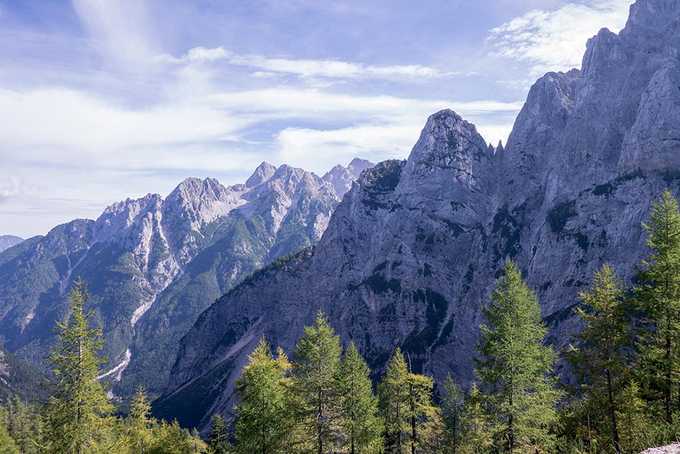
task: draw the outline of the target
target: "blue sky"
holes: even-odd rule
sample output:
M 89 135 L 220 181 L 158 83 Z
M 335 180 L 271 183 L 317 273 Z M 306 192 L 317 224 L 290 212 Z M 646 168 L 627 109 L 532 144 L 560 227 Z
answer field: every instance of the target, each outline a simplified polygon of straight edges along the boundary
M 243 181 L 262 160 L 299 166 L 321 174 L 337 163 L 348 163 L 355 155 L 376 161 L 407 156 L 428 115 L 441 108 L 452 108 L 476 125 L 488 142 L 505 141 L 531 84 L 545 72 L 579 67 L 586 40 L 604 26 L 617 31 L 624 25 L 631 0 L 375 0 L 371 1 L 273 0 L 0 0 L 0 233 L 28 236 L 46 233 L 51 227 L 78 217 L 95 218 L 111 202 L 152 192 L 166 194 L 187 176 L 216 177 L 226 185 Z

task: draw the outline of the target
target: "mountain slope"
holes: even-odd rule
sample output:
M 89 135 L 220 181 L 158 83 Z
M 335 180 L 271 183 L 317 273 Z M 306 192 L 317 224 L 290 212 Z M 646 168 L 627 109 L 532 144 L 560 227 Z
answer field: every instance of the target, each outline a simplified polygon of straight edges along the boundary
M 278 168 L 263 162 L 245 184 L 226 187 L 213 179 L 187 178 L 165 199 L 155 194 L 114 204 L 107 208 L 97 220 L 77 220 L 55 228 L 44 237 L 32 238 L 0 254 L 0 333 L 7 349 L 19 357 L 37 364 L 43 360 L 54 339 L 53 325 L 66 314 L 68 291 L 76 277 L 84 278 L 90 293 L 90 305 L 105 335 L 105 353 L 110 362 L 101 377 L 114 382 L 114 393 L 125 396 L 141 383 L 153 394 L 164 387 L 179 341 L 199 314 L 217 298 L 250 273 L 278 258 L 314 244 L 320 238 L 340 197 L 330 183 L 311 173 L 284 165 Z
M 1 252 L 22 242 L 23 240 L 22 238 L 10 235 L 0 235 L 0 252 Z
M 632 8 L 627 26 L 618 36 L 604 29 L 589 42 L 581 70 L 547 74 L 532 87 L 505 149 L 489 148 L 474 127 L 449 110 L 431 116 L 406 162 L 383 162 L 364 174 L 336 210 L 317 248 L 264 270 L 232 290 L 202 314 L 182 341 L 167 394 L 155 404 L 158 415 L 179 418 L 183 424 L 205 426 L 214 412 L 228 414 L 234 402 L 233 385 L 248 354 L 262 334 L 288 351 L 319 308 L 324 310 L 344 340 L 353 339 L 375 369 L 380 370 L 396 345 L 409 354 L 416 370 L 429 373 L 440 379 L 450 372 L 465 383 L 473 379 L 473 360 L 483 310 L 505 260 L 516 259 L 531 286 L 538 292 L 551 341 L 559 348 L 578 327 L 572 311 L 579 291 L 587 285 L 595 269 L 609 261 L 624 278 L 630 278 L 645 249 L 641 223 L 648 214 L 650 202 L 668 186 L 677 194 L 680 188 L 680 121 L 680 89 L 676 75 L 680 45 L 680 2 L 666 0 L 639 0 Z

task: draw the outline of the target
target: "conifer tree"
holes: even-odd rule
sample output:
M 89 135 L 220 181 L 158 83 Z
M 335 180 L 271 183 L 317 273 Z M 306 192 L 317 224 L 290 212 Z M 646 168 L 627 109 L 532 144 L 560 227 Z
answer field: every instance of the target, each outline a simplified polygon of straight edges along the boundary
M 449 374 L 442 385 L 443 390 L 441 398 L 441 410 L 444 424 L 446 439 L 445 443 L 448 447 L 451 454 L 458 454 L 461 441 L 461 418 L 465 403 L 465 397 L 462 391 Z
M 487 452 L 491 447 L 493 442 L 487 415 L 483 405 L 484 396 L 481 394 L 477 385 L 473 383 L 468 395 L 466 396 L 461 414 L 460 425 L 460 440 L 459 448 L 456 452 L 462 454 L 477 454 Z
M 623 291 L 611 267 L 605 264 L 595 275 L 591 290 L 581 293 L 580 297 L 584 305 L 576 312 L 586 324 L 578 337 L 578 350 L 571 356 L 580 377 L 582 393 L 590 408 L 602 410 L 594 422 L 607 437 L 615 452 L 621 453 L 620 426 L 617 416 L 621 405 L 628 405 L 619 396 L 625 386 L 628 362 L 626 352 L 629 336 L 629 329 L 623 313 Z
M 242 374 L 237 383 L 237 390 L 241 400 L 236 409 L 236 423 L 235 427 L 236 447 L 236 452 L 245 454 L 281 452 L 286 445 L 291 427 L 289 412 L 289 392 L 290 384 L 287 376 L 291 367 L 285 354 L 279 350 L 277 359 L 272 356 L 268 343 L 263 338 L 249 357 L 249 362 L 243 370 Z
M 339 435 L 339 416 L 340 408 L 336 377 L 339 371 L 341 348 L 339 338 L 335 334 L 324 315 L 320 312 L 317 316 L 313 326 L 305 328 L 303 335 L 297 343 L 293 370 L 295 394 L 298 405 L 298 417 L 311 436 L 307 440 L 311 451 L 320 454 L 333 451 Z
M 343 357 L 339 369 L 338 380 L 338 392 L 341 402 L 339 418 L 344 437 L 344 448 L 350 454 L 379 452 L 382 444 L 382 425 L 378 412 L 378 402 L 373 392 L 369 369 L 352 341 L 348 347 Z
M 227 426 L 223 417 L 219 415 L 215 415 L 212 419 L 211 424 L 211 430 L 208 442 L 208 446 L 211 454 L 228 454 L 229 450 L 229 444 Z
M 88 452 L 96 452 L 104 443 L 112 425 L 110 415 L 113 409 L 98 378 L 99 368 L 103 361 L 98 355 L 102 345 L 100 330 L 91 326 L 91 315 L 85 309 L 87 298 L 86 288 L 82 281 L 76 281 L 70 295 L 70 315 L 65 321 L 58 324 L 58 342 L 51 356 L 56 384 L 55 394 L 50 398 L 48 406 L 48 431 L 49 451 L 61 454 L 82 454 Z
M 127 431 L 130 446 L 134 452 L 142 454 L 150 451 L 153 439 L 153 421 L 150 417 L 151 407 L 142 388 L 139 388 L 133 398 L 130 407 L 130 411 L 126 421 Z
M 651 398 L 663 401 L 663 415 L 668 424 L 673 423 L 673 388 L 677 380 L 680 352 L 680 216 L 677 201 L 669 191 L 665 191 L 660 200 L 654 203 L 648 225 L 644 226 L 648 234 L 647 244 L 652 254 L 642 263 L 645 269 L 641 275 L 641 284 L 637 290 L 638 301 L 646 317 L 647 327 L 641 334 L 639 348 L 642 358 L 642 368 L 645 372 L 645 391 Z
M 20 454 L 19 448 L 15 440 L 11 437 L 6 424 L 6 417 L 4 409 L 0 406 L 0 451 L 4 454 Z
M 405 452 L 406 444 L 405 439 L 409 429 L 408 410 L 409 388 L 408 390 L 409 372 L 404 356 L 398 347 L 389 362 L 379 387 L 380 406 L 385 428 L 384 444 L 386 453 L 399 454 Z
M 523 281 L 519 269 L 512 261 L 508 261 L 504 269 L 505 273 L 493 294 L 492 303 L 485 312 L 488 325 L 482 326 L 480 353 L 483 357 L 478 363 L 477 372 L 483 383 L 489 411 L 494 423 L 494 438 L 497 448 L 509 451 L 549 449 L 555 441 L 549 430 L 557 418 L 555 407 L 558 394 L 549 375 L 552 371 L 555 355 L 552 349 L 542 344 L 546 331 L 542 321 L 538 302 L 534 294 Z
M 386 452 L 391 453 L 411 453 L 432 452 L 431 447 L 437 438 L 441 438 L 443 430 L 440 411 L 432 404 L 432 393 L 433 383 L 431 378 L 411 372 L 401 351 L 398 347 L 389 362 L 379 388 L 380 407 L 385 427 L 384 441 Z

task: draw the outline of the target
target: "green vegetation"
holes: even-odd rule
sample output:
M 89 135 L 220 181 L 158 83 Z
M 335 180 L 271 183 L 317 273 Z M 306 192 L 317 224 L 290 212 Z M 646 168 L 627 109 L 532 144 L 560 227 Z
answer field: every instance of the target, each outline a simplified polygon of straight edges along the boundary
M 458 383 L 450 376 L 437 387 L 430 377 L 413 372 L 409 356 L 396 345 L 375 388 L 369 367 L 353 341 L 344 346 L 323 313 L 318 314 L 312 326 L 306 328 L 290 360 L 280 347 L 274 352 L 264 337 L 254 348 L 236 386 L 238 401 L 230 421 L 214 415 L 206 441 L 177 424 L 152 419 L 148 399 L 141 388 L 127 405 L 128 416 L 118 417 L 103 383 L 97 379 L 101 365 L 101 331 L 95 328 L 93 314 L 86 311 L 87 291 L 80 280 L 71 291 L 69 316 L 57 326 L 59 338 L 51 356 L 54 380 L 52 396 L 44 407 L 31 406 L 13 397 L 0 410 L 0 445 L 3 453 L 208 453 L 212 454 L 279 453 L 413 454 L 530 453 L 633 453 L 677 440 L 680 435 L 680 210 L 673 196 L 667 191 L 653 207 L 647 229 L 650 254 L 641 264 L 636 286 L 628 289 L 606 263 L 595 273 L 591 287 L 580 294 L 581 305 L 575 310 L 583 326 L 563 358 L 570 363 L 576 382 L 560 387 L 553 372 L 558 356 L 545 342 L 546 329 L 541 318 L 539 300 L 523 279 L 518 265 L 508 260 L 484 313 L 486 322 L 481 328 L 475 383 Z

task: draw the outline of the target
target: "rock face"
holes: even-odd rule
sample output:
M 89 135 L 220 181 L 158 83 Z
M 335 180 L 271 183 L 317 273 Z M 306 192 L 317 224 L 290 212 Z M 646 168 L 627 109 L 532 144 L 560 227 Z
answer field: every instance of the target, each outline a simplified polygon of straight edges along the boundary
M 680 94 L 677 64 L 680 53 L 680 2 L 673 0 L 639 0 L 631 9 L 630 21 L 619 35 L 603 30 L 589 41 L 581 70 L 547 74 L 533 86 L 505 148 L 488 147 L 474 127 L 449 110 L 431 116 L 407 161 L 386 161 L 365 172 L 339 205 L 317 247 L 269 267 L 239 285 L 204 312 L 183 339 L 167 394 L 155 404 L 157 413 L 190 426 L 205 426 L 213 413 L 229 414 L 234 402 L 233 385 L 250 351 L 262 335 L 290 352 L 304 325 L 311 323 L 316 312 L 323 308 L 343 340 L 353 339 L 376 371 L 381 369 L 396 345 L 409 354 L 415 369 L 442 378 L 450 372 L 465 384 L 473 380 L 473 362 L 482 312 L 505 260 L 515 259 L 540 298 L 544 319 L 550 329 L 549 341 L 560 349 L 578 328 L 573 309 L 595 270 L 608 261 L 624 279 L 630 279 L 646 248 L 641 223 L 648 216 L 650 203 L 668 186 L 678 195 L 680 184 Z
M 23 240 L 22 238 L 10 235 L 0 235 L 0 252 L 1 252 L 22 242 Z
M 264 162 L 244 184 L 225 187 L 216 180 L 188 178 L 164 199 L 156 194 L 117 203 L 107 208 L 97 220 L 77 220 L 55 228 L 45 236 L 29 239 L 0 254 L 0 334 L 7 349 L 19 357 L 39 364 L 53 341 L 54 323 L 62 319 L 67 309 L 67 296 L 74 279 L 80 277 L 87 283 L 92 307 L 105 335 L 105 354 L 110 360 L 102 377 L 113 381 L 116 395 L 127 395 L 141 383 L 153 394 L 164 388 L 180 339 L 192 325 L 198 315 L 219 297 L 251 273 L 279 258 L 315 244 L 321 236 L 341 196 L 330 183 L 309 172 L 284 165 L 278 168 Z

